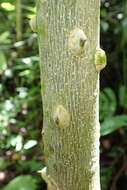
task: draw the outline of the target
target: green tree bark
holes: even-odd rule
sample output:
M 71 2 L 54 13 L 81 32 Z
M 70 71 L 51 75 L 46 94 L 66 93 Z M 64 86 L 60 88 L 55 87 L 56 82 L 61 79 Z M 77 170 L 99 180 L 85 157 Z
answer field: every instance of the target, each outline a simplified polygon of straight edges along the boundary
M 100 15 L 100 0 L 38 0 L 37 5 L 37 28 L 39 43 L 42 89 L 44 117 L 43 130 L 44 151 L 47 168 L 43 170 L 42 174 L 45 180 L 47 181 L 49 190 L 100 190 L 99 161 L 99 139 L 100 135 L 99 114 L 99 71 L 105 66 L 106 62 L 105 52 L 99 48 L 99 37 Z

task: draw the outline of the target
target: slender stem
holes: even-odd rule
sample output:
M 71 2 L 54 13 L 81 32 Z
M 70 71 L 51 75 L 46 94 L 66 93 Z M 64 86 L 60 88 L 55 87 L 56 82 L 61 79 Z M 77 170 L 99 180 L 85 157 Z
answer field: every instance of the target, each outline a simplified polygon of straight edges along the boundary
M 16 3 L 16 37 L 17 41 L 20 41 L 22 38 L 22 13 L 21 0 L 17 0 Z

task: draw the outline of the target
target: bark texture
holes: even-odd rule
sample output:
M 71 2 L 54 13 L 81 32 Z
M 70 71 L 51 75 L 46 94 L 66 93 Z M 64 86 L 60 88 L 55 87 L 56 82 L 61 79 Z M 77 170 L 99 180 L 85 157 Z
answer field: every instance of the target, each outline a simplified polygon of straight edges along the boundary
M 43 131 L 44 149 L 47 168 L 47 174 L 49 181 L 49 190 L 100 190 L 99 167 L 99 138 L 100 134 L 99 117 L 99 73 L 95 68 L 94 61 L 96 50 L 99 46 L 99 32 L 100 0 L 38 0 L 37 7 L 37 27 L 39 43 L 42 86 L 43 107 L 44 115 Z

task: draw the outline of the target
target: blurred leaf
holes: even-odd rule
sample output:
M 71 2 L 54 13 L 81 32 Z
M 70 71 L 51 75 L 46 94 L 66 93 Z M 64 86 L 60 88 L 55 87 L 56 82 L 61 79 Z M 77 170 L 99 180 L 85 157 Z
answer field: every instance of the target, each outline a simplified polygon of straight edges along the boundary
M 120 146 L 115 146 L 113 147 L 111 152 L 109 152 L 109 156 L 113 158 L 115 158 L 119 157 L 120 154 L 124 152 L 124 148 Z
M 126 109 L 127 109 L 127 88 L 126 90 L 125 86 L 120 86 L 119 91 L 119 102 L 120 106 Z
M 108 189 L 109 184 L 112 179 L 112 176 L 114 172 L 114 168 L 110 167 L 111 168 L 106 167 L 108 168 L 102 168 L 101 166 L 101 181 L 102 189 L 104 190 Z
M 18 171 L 22 171 L 21 172 L 30 170 L 32 172 L 38 172 L 36 171 L 41 170 L 42 166 L 43 168 L 44 166 L 42 161 L 35 160 L 35 158 L 30 159 L 32 160 L 27 160 L 24 162 L 25 161 L 20 161 L 20 164 L 16 166 L 18 169 Z
M 9 99 L 4 102 L 4 107 L 3 108 L 7 111 L 11 111 L 14 107 L 14 105 L 11 99 Z
M 36 181 L 32 176 L 28 175 L 24 176 L 26 175 L 22 176 L 24 175 L 20 176 L 19 176 L 10 181 L 10 183 L 2 190 L 36 190 L 37 188 Z
M 32 172 L 34 172 L 40 170 L 42 167 L 42 162 L 39 162 L 34 160 L 30 160 L 28 164 L 29 164 L 29 168 L 30 167 Z
M 109 29 L 109 25 L 108 22 L 102 21 L 101 22 L 101 27 L 104 32 L 105 32 Z
M 101 125 L 101 136 L 107 135 L 118 129 L 122 127 L 126 127 L 127 125 L 127 115 L 120 115 L 122 116 L 117 116 L 106 118 L 102 124 Z
M 20 151 L 22 148 L 22 142 L 23 140 L 21 135 L 17 135 L 19 136 L 15 136 L 10 139 L 10 144 L 15 147 L 16 151 Z
M 29 77 L 30 73 L 30 70 L 26 70 L 22 72 L 21 71 L 19 76 L 24 77 L 22 76 L 27 76 L 28 75 Z
M 36 13 L 36 7 L 35 6 L 33 7 L 26 5 L 28 6 L 22 6 L 23 8 L 24 9 L 28 11 L 30 11 L 34 13 Z
M 11 42 L 10 38 L 9 40 L 10 34 L 10 32 L 8 31 L 3 32 L 0 36 L 0 44 L 7 44 Z
M 6 9 L 6 11 L 11 11 L 15 10 L 15 6 L 8 2 L 3 2 L 2 4 L 1 2 L 1 7 L 4 9 Z
M 101 17 L 106 18 L 107 18 L 107 11 L 104 9 L 103 8 L 100 14 L 101 14 Z
M 104 119 L 104 118 L 112 116 L 115 112 L 116 111 L 117 103 L 115 94 L 113 90 L 109 88 L 105 88 L 102 92 L 101 90 L 100 97 L 100 120 Z
M 30 140 L 24 145 L 24 149 L 29 149 L 37 145 L 37 141 L 35 140 Z
M 7 160 L 6 162 L 5 159 L 2 157 L 0 157 L 0 170 L 2 170 L 6 168 L 8 164 Z
M 4 70 L 8 69 L 7 68 L 6 58 L 4 52 L 0 51 L 0 70 L 4 71 Z
M 17 88 L 17 92 L 19 92 L 19 98 L 22 98 L 20 99 L 25 98 L 26 98 L 28 93 L 27 92 L 28 89 L 24 87 L 19 87 L 21 88 Z

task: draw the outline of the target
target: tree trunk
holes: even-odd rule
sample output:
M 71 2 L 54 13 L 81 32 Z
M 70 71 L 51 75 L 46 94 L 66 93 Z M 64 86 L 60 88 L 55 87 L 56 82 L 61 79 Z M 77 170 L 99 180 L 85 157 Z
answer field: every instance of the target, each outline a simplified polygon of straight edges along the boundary
M 42 136 L 43 135 L 45 159 L 47 168 L 46 173 L 46 182 L 47 180 L 49 190 L 100 190 L 99 161 L 99 138 L 100 134 L 99 117 L 99 72 L 105 65 L 106 60 L 104 51 L 99 48 L 100 0 L 38 0 L 37 5 L 37 27 L 39 43 L 42 90 L 44 119 Z

